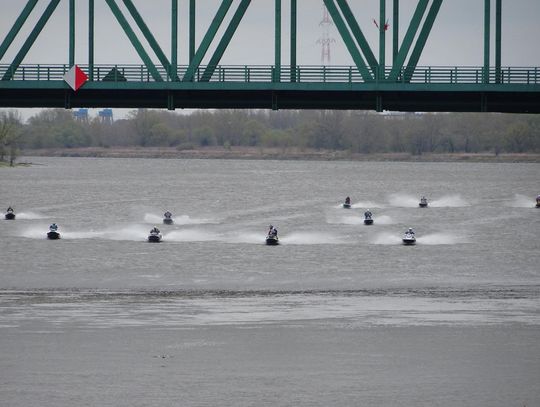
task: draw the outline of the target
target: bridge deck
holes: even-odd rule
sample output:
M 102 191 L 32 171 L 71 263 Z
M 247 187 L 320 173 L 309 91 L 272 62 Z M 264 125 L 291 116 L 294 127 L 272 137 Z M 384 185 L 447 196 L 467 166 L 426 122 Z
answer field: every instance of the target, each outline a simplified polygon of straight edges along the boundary
M 162 68 L 158 70 L 161 77 L 156 80 L 144 65 L 95 65 L 91 73 L 92 80 L 74 93 L 62 79 L 69 65 L 22 65 L 10 73 L 8 64 L 0 67 L 0 107 L 83 107 L 216 108 L 325 109 L 355 109 L 409 111 L 483 111 L 540 113 L 540 67 L 526 68 L 508 67 L 486 71 L 481 67 L 417 67 L 409 73 L 406 66 L 398 72 L 386 70 L 384 79 L 379 79 L 376 71 L 372 70 L 374 80 L 365 81 L 355 66 L 298 66 L 294 68 L 284 66 L 278 71 L 271 66 L 223 66 L 211 67 L 212 74 L 208 75 L 209 66 L 199 66 L 191 81 L 183 81 L 187 66 L 179 66 L 176 71 L 179 80 L 170 80 L 174 76 Z M 85 72 L 89 72 L 88 66 L 79 65 Z

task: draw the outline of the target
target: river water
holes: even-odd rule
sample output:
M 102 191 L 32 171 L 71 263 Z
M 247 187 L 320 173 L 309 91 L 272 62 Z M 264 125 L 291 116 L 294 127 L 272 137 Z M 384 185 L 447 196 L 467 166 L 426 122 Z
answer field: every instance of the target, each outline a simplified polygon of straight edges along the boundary
M 173 405 L 196 406 L 340 406 L 363 405 L 398 406 L 540 406 L 540 246 L 539 241 L 540 209 L 534 208 L 534 198 L 540 191 L 539 164 L 343 162 L 53 158 L 27 158 L 35 165 L 0 171 L 0 205 L 15 207 L 17 220 L 0 222 L 0 399 L 5 406 L 168 406 Z M 272 248 L 263 244 L 268 224 L 278 227 L 281 244 Z M 416 229 L 417 246 L 402 246 L 401 237 L 407 227 Z M 162 230 L 164 238 L 161 244 L 146 243 L 147 234 L 154 225 Z M 44 238 L 51 222 L 59 224 L 62 239 L 53 242 Z M 361 216 L 369 207 L 376 223 L 365 227 Z M 175 225 L 161 225 L 164 211 L 172 211 Z M 431 201 L 428 209 L 417 208 L 421 194 Z M 353 209 L 339 207 L 346 195 L 351 197 Z

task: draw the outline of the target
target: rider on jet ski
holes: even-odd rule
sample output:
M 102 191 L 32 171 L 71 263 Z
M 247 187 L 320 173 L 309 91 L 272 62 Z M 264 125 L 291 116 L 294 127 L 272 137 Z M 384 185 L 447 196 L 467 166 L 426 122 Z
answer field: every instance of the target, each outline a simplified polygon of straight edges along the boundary
M 371 219 L 372 217 L 372 213 L 368 208 L 364 214 L 366 220 L 367 219 Z
M 155 227 L 149 232 L 152 234 L 159 234 L 160 232 L 160 230 L 156 227 Z
M 407 229 L 406 234 L 408 234 L 414 236 L 415 234 L 414 230 L 412 228 L 408 228 L 408 231 Z
M 278 232 L 276 228 L 271 225 L 269 227 L 268 236 L 278 237 L 277 236 Z
M 7 209 L 7 213 L 13 213 L 14 211 L 12 207 L 10 205 Z
M 167 210 L 164 214 L 164 217 L 168 219 L 172 217 L 172 213 L 168 211 Z
M 350 205 L 351 199 L 350 201 L 350 197 L 347 196 L 345 200 L 345 204 Z
M 54 224 L 51 224 L 49 228 L 51 230 L 49 231 L 54 231 L 56 232 L 58 228 L 57 224 L 56 223 L 52 223 Z

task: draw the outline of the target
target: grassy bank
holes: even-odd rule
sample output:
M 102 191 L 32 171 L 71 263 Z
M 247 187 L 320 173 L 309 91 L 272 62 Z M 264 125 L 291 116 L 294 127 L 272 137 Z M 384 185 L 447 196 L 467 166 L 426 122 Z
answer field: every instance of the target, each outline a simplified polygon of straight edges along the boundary
M 286 149 L 249 147 L 233 147 L 229 148 L 217 147 L 209 147 L 190 150 L 178 150 L 172 147 L 168 148 L 149 147 L 145 148 L 139 147 L 114 147 L 108 148 L 91 147 L 87 148 L 25 150 L 20 155 L 29 156 L 70 157 L 135 158 L 206 159 L 256 159 L 297 160 L 346 161 L 393 161 L 416 162 L 523 162 L 540 163 L 540 154 L 525 153 L 521 154 L 502 154 L 496 155 L 492 153 L 459 153 L 451 154 L 447 153 L 414 155 L 407 153 L 385 153 L 361 154 L 342 151 Z

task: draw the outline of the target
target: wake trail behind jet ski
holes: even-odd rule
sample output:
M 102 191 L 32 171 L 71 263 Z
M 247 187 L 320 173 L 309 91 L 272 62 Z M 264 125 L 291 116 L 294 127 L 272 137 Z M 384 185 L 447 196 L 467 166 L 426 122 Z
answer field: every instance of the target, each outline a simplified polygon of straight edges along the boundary
M 353 204 L 352 203 L 352 208 L 355 209 L 378 208 L 381 208 L 385 206 L 382 204 L 369 201 L 361 201 Z
M 280 236 L 280 241 L 284 244 L 308 245 L 327 244 L 341 244 L 345 243 L 342 238 L 334 235 L 328 234 L 323 234 L 311 232 L 299 232 L 284 236 Z
M 124 240 L 129 241 L 141 241 L 146 239 L 148 232 L 147 228 L 142 226 L 130 226 L 119 229 L 114 229 L 94 231 L 65 230 L 64 228 L 61 228 L 61 233 L 62 239 L 70 240 L 85 239 L 95 239 L 116 240 L 120 241 Z M 21 234 L 22 237 L 34 239 L 43 239 L 48 228 L 49 227 L 45 225 L 26 228 Z
M 418 208 L 419 198 L 411 195 L 399 194 L 391 194 L 388 199 L 390 204 L 390 205 L 398 207 L 403 207 Z
M 471 205 L 466 201 L 459 195 L 448 195 L 434 200 L 428 203 L 432 207 L 464 207 Z
M 251 232 L 245 231 L 247 232 L 241 232 L 227 236 L 227 241 L 233 243 L 259 244 L 264 243 L 263 237 L 265 237 L 260 233 L 255 232 Z
M 48 218 L 46 216 L 31 212 L 21 212 L 16 214 L 16 219 L 21 220 L 33 220 L 44 219 Z
M 511 201 L 508 205 L 508 206 L 516 208 L 530 208 L 535 206 L 535 202 L 533 198 L 528 197 L 524 195 L 519 194 L 515 194 L 513 201 Z
M 219 235 L 215 233 L 205 231 L 195 230 L 176 230 L 164 234 L 163 241 L 182 242 L 195 242 L 214 241 L 218 241 L 225 239 Z
M 184 215 L 176 216 L 173 214 L 172 218 L 174 222 L 174 224 L 179 225 L 185 225 L 206 224 L 219 223 L 217 220 L 201 218 L 192 218 L 188 215 Z M 144 222 L 151 224 L 163 224 L 163 215 L 158 215 L 147 213 L 144 217 Z
M 379 245 L 398 245 L 402 244 L 402 236 L 395 234 L 384 232 L 386 233 L 382 233 L 375 235 L 371 241 L 371 243 Z
M 379 216 L 374 216 L 375 222 L 376 224 L 381 225 L 390 225 L 395 223 L 395 222 L 390 216 L 386 215 L 383 215 Z
M 435 234 L 430 234 L 422 236 L 417 238 L 417 243 L 425 245 L 452 245 L 460 243 L 467 243 L 467 239 L 455 235 L 442 233 L 433 233 Z

